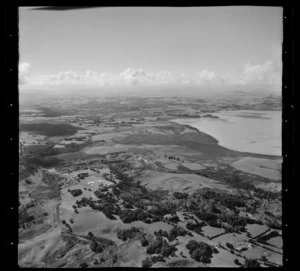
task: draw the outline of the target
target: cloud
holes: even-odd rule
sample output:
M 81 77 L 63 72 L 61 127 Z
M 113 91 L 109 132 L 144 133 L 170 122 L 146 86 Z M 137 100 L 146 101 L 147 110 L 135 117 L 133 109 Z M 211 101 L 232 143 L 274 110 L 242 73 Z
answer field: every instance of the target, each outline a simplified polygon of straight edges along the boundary
M 176 82 L 176 81 L 180 77 L 176 77 L 172 72 L 168 71 L 162 71 L 155 73 L 146 72 L 142 69 L 138 69 L 128 68 L 119 74 L 121 81 L 123 80 L 123 84 L 124 83 L 135 85 L 142 85 L 140 84 L 147 85 L 167 84 L 171 84 Z
M 30 76 L 31 66 L 28 62 L 22 62 L 24 63 L 19 63 L 19 68 L 18 66 L 19 72 L 19 84 L 26 84 L 26 83 L 28 79 L 29 74 Z
M 247 84 L 251 84 L 255 83 L 258 84 L 262 83 L 269 84 L 280 84 L 282 79 L 281 74 L 282 76 L 282 68 L 281 63 L 273 63 L 272 61 L 268 61 L 261 65 L 253 65 L 249 64 L 245 65 L 242 77 L 243 77 L 243 81 Z
M 148 72 L 141 69 L 128 68 L 117 74 L 100 73 L 88 70 L 82 74 L 72 71 L 61 72 L 57 74 L 38 76 L 30 76 L 31 65 L 28 62 L 19 64 L 19 81 L 20 85 L 29 87 L 54 86 L 52 87 L 61 86 L 76 87 L 80 86 L 87 87 L 115 86 L 156 85 L 185 85 L 192 84 L 212 86 L 256 84 L 281 84 L 281 65 L 278 63 L 273 63 L 272 61 L 268 61 L 261 65 L 259 64 L 255 65 L 247 64 L 239 75 L 233 76 L 217 74 L 215 71 L 204 70 L 194 75 L 182 73 L 176 74 L 170 71 Z
M 198 83 L 201 84 L 205 85 L 209 84 L 218 85 L 222 83 L 223 83 L 223 78 L 219 75 L 218 75 L 213 71 L 208 71 L 204 70 L 200 72 L 199 71 L 199 76 Z
M 274 84 L 281 85 L 281 80 L 282 68 L 280 63 L 273 63 L 272 61 L 268 61 L 261 65 L 259 64 L 256 65 L 246 64 L 243 71 L 240 75 L 235 76 L 221 75 L 217 74 L 213 71 L 208 71 L 204 70 L 198 73 L 198 77 L 196 80 L 197 83 L 203 85 L 243 85 L 247 84 L 251 85 L 258 84 Z

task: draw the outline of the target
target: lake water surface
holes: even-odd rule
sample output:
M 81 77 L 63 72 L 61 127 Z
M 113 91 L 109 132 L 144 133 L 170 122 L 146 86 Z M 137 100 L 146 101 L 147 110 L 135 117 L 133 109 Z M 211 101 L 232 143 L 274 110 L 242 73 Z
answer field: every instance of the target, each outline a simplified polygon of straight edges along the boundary
M 221 111 L 216 113 L 212 113 L 212 115 L 220 117 L 215 119 L 214 118 L 204 117 L 197 119 L 193 119 L 189 118 L 185 119 L 179 119 L 171 120 L 180 124 L 186 124 L 196 128 L 201 131 L 206 133 L 212 136 L 218 140 L 220 145 L 233 150 L 246 152 L 281 156 L 282 153 L 281 148 L 281 133 L 282 111 L 262 111 L 240 110 L 234 111 Z

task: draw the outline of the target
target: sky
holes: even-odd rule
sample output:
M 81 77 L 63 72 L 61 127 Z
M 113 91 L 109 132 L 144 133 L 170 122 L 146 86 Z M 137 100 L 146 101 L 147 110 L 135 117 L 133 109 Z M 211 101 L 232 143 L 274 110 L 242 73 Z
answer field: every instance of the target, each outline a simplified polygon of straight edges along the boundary
M 53 87 L 61 89 L 87 87 L 119 86 L 164 85 L 194 85 L 205 86 L 252 85 L 263 84 L 281 86 L 281 66 L 283 29 L 282 7 L 232 7 L 194 7 L 190 8 L 160 7 L 121 7 L 81 9 L 63 11 L 37 10 L 25 7 L 19 9 L 19 83 L 20 89 L 49 89 Z

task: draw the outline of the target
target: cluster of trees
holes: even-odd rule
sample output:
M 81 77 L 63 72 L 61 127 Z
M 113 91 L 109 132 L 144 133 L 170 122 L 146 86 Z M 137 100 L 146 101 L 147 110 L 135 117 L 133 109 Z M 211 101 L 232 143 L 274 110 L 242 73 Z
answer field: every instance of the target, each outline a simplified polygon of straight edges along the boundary
M 255 268 L 260 267 L 260 266 L 259 262 L 255 259 L 246 259 L 244 265 L 245 268 Z
M 63 164 L 64 162 L 64 161 L 55 157 L 27 157 L 29 156 L 22 158 L 26 161 L 25 162 L 34 166 L 41 167 L 49 168 L 58 166 Z
M 132 209 L 133 207 L 133 205 L 129 202 L 124 202 L 123 204 L 124 208 L 128 209 Z
M 173 195 L 176 199 L 187 199 L 189 195 L 188 193 L 182 192 L 174 192 Z
M 238 196 L 225 193 L 218 193 L 212 190 L 207 190 L 200 195 L 205 199 L 214 199 L 219 202 L 226 207 L 230 209 L 235 209 L 235 207 L 245 207 L 245 200 L 242 196 Z
M 157 190 L 151 191 L 147 189 L 142 185 L 140 181 L 135 179 L 127 174 L 126 170 L 130 169 L 130 164 L 129 166 L 126 162 L 122 162 L 117 164 L 109 164 L 110 172 L 115 175 L 120 181 L 114 186 L 112 191 L 114 195 L 119 196 L 125 203 L 125 208 L 131 208 L 134 206 L 140 209 L 147 210 L 147 205 L 157 205 L 150 213 L 155 216 L 162 216 L 169 213 L 175 213 L 176 206 L 168 203 L 164 204 L 157 204 L 157 202 L 161 202 L 163 198 L 167 195 L 167 191 Z
M 108 202 L 103 201 L 99 200 L 101 202 L 93 201 L 92 199 L 88 199 L 85 197 L 83 197 L 80 201 L 76 201 L 76 203 L 78 207 L 79 208 L 83 206 L 88 206 L 94 210 L 97 210 L 103 212 L 106 217 L 112 220 L 116 220 L 116 218 L 112 215 L 116 214 L 117 215 L 119 214 L 121 210 L 118 205 L 114 205 Z
M 149 224 L 149 223 L 153 222 L 152 221 L 149 216 L 148 213 L 141 209 L 129 210 L 131 209 L 127 209 L 125 210 L 121 210 L 119 214 L 121 220 L 125 223 L 130 223 L 136 221 L 142 221 Z
M 278 192 L 268 191 L 260 188 L 254 187 L 253 191 L 255 192 L 255 196 L 261 199 L 265 199 L 272 200 L 279 198 L 282 196 L 281 192 Z
M 68 192 L 72 194 L 73 197 L 76 197 L 82 194 L 82 190 L 80 189 L 74 189 L 72 190 L 68 189 Z
M 212 262 L 211 261 L 212 256 L 213 252 L 216 252 L 212 247 L 207 244 L 203 242 L 198 242 L 194 240 L 190 240 L 186 246 L 186 247 L 189 251 L 189 253 L 191 256 L 191 258 L 199 262 L 208 263 Z
M 255 193 L 255 196 L 259 198 L 266 199 L 271 199 L 269 200 L 275 199 L 281 197 L 281 192 L 275 192 L 269 191 L 259 188 L 255 187 L 252 183 L 244 181 L 243 181 L 237 176 L 230 176 L 232 177 L 228 177 L 224 178 L 225 181 L 232 186 L 236 188 L 243 189 L 256 192 Z
M 120 239 L 124 241 L 128 240 L 126 239 L 131 239 L 136 237 L 137 235 L 141 233 L 141 230 L 135 227 L 131 227 L 130 229 L 126 229 L 118 231 L 117 236 Z
M 155 257 L 155 255 L 151 257 L 152 264 L 153 262 L 155 264 L 157 262 L 166 262 L 166 261 L 162 255 L 156 255 Z
M 158 237 L 164 237 L 168 238 L 168 232 L 167 231 L 163 231 L 161 228 L 159 231 L 154 231 L 154 235 Z
M 180 158 L 178 157 L 172 156 L 168 156 L 167 155 L 168 159 L 172 159 L 175 160 L 180 161 Z
M 89 244 L 89 246 L 92 251 L 96 253 L 101 253 L 104 249 L 103 245 L 101 243 L 94 240 L 91 240 Z
M 177 223 L 181 221 L 177 215 L 173 216 L 170 217 L 166 219 L 168 220 L 168 221 L 173 223 Z
M 235 215 L 223 214 L 217 215 L 213 213 L 205 212 L 198 212 L 194 214 L 200 219 L 204 221 L 210 226 L 215 227 L 219 227 L 219 228 L 223 227 L 222 222 L 225 223 L 229 224 L 232 228 L 231 227 L 231 231 L 235 232 L 244 231 L 247 224 L 250 224 L 257 223 L 257 221 L 248 217 L 243 217 Z M 226 228 L 227 231 L 230 231 L 230 229 Z
M 94 252 L 97 253 L 101 253 L 105 248 L 109 246 L 113 246 L 114 244 L 114 242 L 108 239 L 100 237 L 96 237 L 92 232 L 89 232 L 86 237 L 89 241 L 90 239 L 89 245 L 90 249 Z
M 154 207 L 150 210 L 148 211 L 152 214 L 158 216 L 163 216 L 167 214 L 176 215 L 177 208 L 176 204 L 175 204 L 171 202 L 167 202 L 163 203 L 161 202 L 160 204 L 156 203 Z
M 157 262 L 166 262 L 166 261 L 162 255 L 159 255 L 155 256 L 155 255 L 151 257 L 148 257 L 142 261 L 142 267 L 145 268 L 149 268 L 154 264 Z
M 153 265 L 152 261 L 150 257 L 148 257 L 142 261 L 142 267 L 145 268 L 149 268 Z
M 195 232 L 199 234 L 203 233 L 202 232 L 202 227 L 206 225 L 205 224 L 204 222 L 202 223 L 194 222 L 196 223 L 190 222 L 189 221 L 186 225 L 186 227 L 187 229 Z
M 191 236 L 191 233 L 180 227 L 176 226 L 172 228 L 169 232 L 168 237 L 169 241 L 171 241 L 175 240 L 178 236 L 182 236 L 189 235 Z
M 111 173 L 115 175 L 117 179 L 121 180 L 123 184 L 126 183 L 130 183 L 128 184 L 132 185 L 134 184 L 134 180 L 133 177 L 128 176 L 124 171 L 129 168 L 129 164 L 128 164 L 124 162 L 122 163 L 118 163 L 118 165 L 109 164 L 109 168 Z
M 116 201 L 114 195 L 110 193 L 103 193 L 103 192 L 99 190 L 95 190 L 97 191 L 94 191 L 95 196 L 103 201 L 104 201 L 114 204 L 112 203 L 116 203 Z
M 57 148 L 53 148 L 53 146 L 49 146 L 48 148 L 40 150 L 37 152 L 40 157 L 51 156 L 59 154 L 61 151 Z
M 52 162 L 53 163 L 57 163 L 62 160 L 60 160 L 53 156 L 63 153 L 76 152 L 80 151 L 80 150 L 86 146 L 85 144 L 77 144 L 73 142 L 69 144 L 66 144 L 64 148 L 53 148 L 53 144 L 50 145 L 45 148 L 37 150 L 34 154 L 35 154 L 35 159 L 31 158 L 31 161 L 38 163 L 47 165 L 48 164 Z
M 234 247 L 231 243 L 227 242 L 226 241 L 226 246 L 230 249 L 234 249 Z
M 70 231 L 68 232 L 72 232 L 72 229 L 70 225 L 64 220 L 62 220 L 63 225 Z
M 132 208 L 134 206 L 141 209 L 145 210 L 147 209 L 146 206 L 143 201 L 142 196 L 139 197 L 138 194 L 137 194 L 133 192 L 131 195 L 126 195 L 126 194 L 121 196 L 120 198 L 123 199 L 124 202 L 127 207 L 128 208 Z M 129 207 L 130 206 L 132 207 Z
M 218 217 L 219 216 L 213 213 L 207 212 L 196 212 L 195 215 L 200 219 L 208 223 L 211 221 L 216 220 Z
M 80 268 L 88 268 L 88 264 L 85 262 L 81 263 L 79 265 Z
M 34 215 L 29 215 L 26 209 L 25 208 L 21 208 L 23 209 L 20 209 L 19 214 L 19 228 L 25 228 L 26 223 L 30 223 L 30 222 L 34 221 L 35 218 Z
M 160 254 L 164 257 L 174 256 L 177 249 L 176 247 L 169 244 L 166 240 L 161 237 L 156 237 L 156 238 L 148 247 L 146 251 L 147 254 Z
M 243 231 L 245 226 L 248 224 L 253 224 L 259 222 L 255 220 L 248 217 L 244 217 L 233 215 L 225 214 L 221 214 L 223 215 L 219 215 L 219 219 L 223 222 L 227 223 L 233 227 L 240 227 L 238 231 Z
M 268 244 L 267 241 L 272 238 L 276 237 L 280 235 L 277 231 L 271 231 L 271 232 L 267 234 L 256 239 L 258 243 L 259 242 L 264 244 Z
M 176 226 L 177 227 L 173 227 L 169 232 L 160 230 L 154 232 L 154 235 L 158 237 L 166 237 L 169 241 L 173 241 L 174 240 L 179 236 L 191 235 L 191 233 L 190 233 L 184 229 L 180 227 Z
M 283 229 L 282 228 L 282 224 L 275 221 L 273 222 L 267 222 L 266 225 L 271 228 L 279 230 Z
M 53 174 L 47 173 L 49 172 L 44 171 L 43 173 L 43 177 L 42 182 L 46 184 L 47 184 L 48 188 L 47 197 L 48 199 L 52 199 L 58 197 L 60 194 L 60 189 L 63 184 L 63 179 L 65 179 L 61 177 Z

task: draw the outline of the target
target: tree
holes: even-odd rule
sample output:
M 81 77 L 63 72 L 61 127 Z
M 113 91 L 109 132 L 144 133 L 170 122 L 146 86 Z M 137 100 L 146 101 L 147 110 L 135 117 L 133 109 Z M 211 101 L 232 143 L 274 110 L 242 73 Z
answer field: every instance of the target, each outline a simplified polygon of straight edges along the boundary
M 157 248 L 158 249 L 162 249 L 161 248 L 163 244 L 162 238 L 157 237 L 156 240 L 149 245 L 146 251 L 148 255 L 149 254 L 153 254 L 156 253 Z
M 88 266 L 88 264 L 84 262 L 79 265 L 81 268 L 87 268 Z
M 146 259 L 142 261 L 142 267 L 145 268 L 150 268 L 152 266 L 152 262 L 150 258 L 148 256 Z
M 165 257 L 166 257 L 170 256 L 174 251 L 175 253 L 176 248 L 166 243 L 164 243 L 161 249 L 161 253 L 160 254 Z
M 90 249 L 94 252 L 98 251 L 97 250 L 98 245 L 96 241 L 90 241 L 90 245 L 89 243 L 90 247 Z
M 141 240 L 141 245 L 144 247 L 149 245 L 149 244 L 148 240 L 144 239 Z
M 88 239 L 92 239 L 92 237 L 94 237 L 93 233 L 92 232 L 88 232 L 87 237 Z
M 234 262 L 236 265 L 240 265 L 240 263 L 238 259 L 235 259 Z
M 186 246 L 187 249 L 193 251 L 197 249 L 198 247 L 198 242 L 194 240 L 190 240 Z
M 260 267 L 260 266 L 259 262 L 255 259 L 246 259 L 245 262 L 244 267 L 249 268 L 256 267 Z
M 262 262 L 263 261 L 267 261 L 267 259 L 263 254 L 261 257 Z
M 226 245 L 229 249 L 233 249 L 234 248 L 232 244 L 228 242 L 227 241 Z

